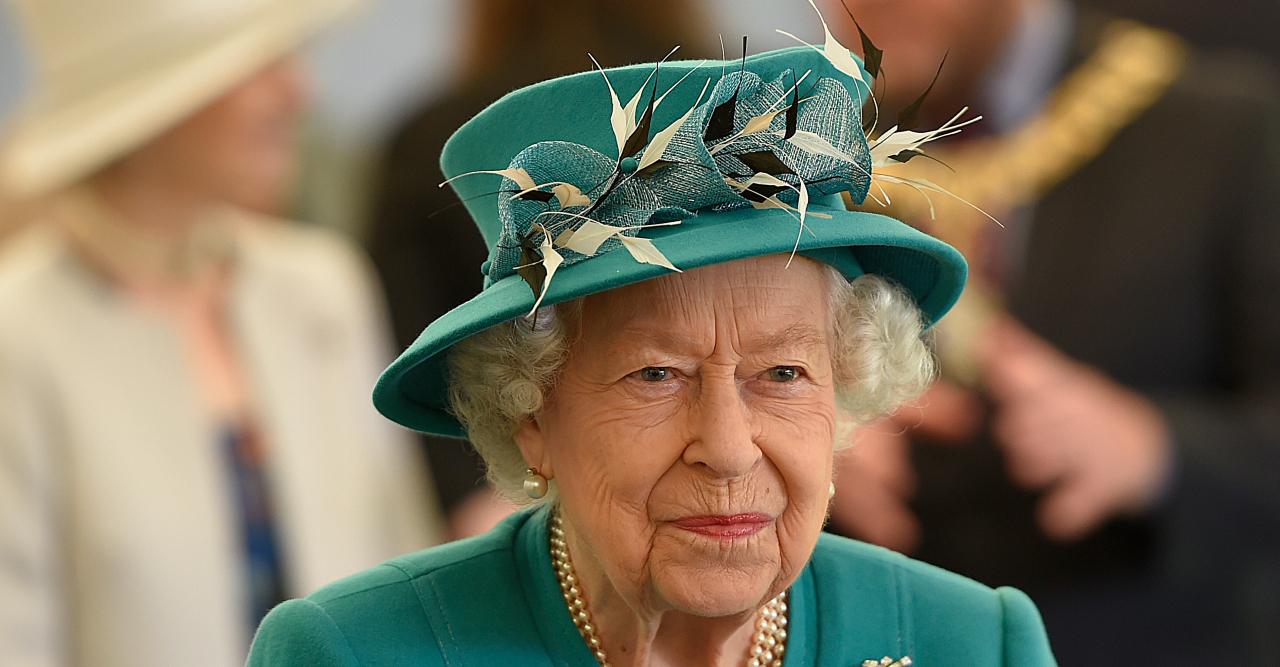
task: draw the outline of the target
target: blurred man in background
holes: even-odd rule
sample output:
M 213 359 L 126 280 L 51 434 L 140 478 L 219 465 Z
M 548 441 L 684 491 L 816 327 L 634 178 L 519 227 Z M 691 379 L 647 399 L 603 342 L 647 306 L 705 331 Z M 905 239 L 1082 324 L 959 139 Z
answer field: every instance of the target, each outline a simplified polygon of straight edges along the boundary
M 843 466 L 833 507 L 833 529 L 890 546 L 991 584 L 1020 586 L 1037 600 L 1063 664 L 1278 664 L 1280 655 L 1280 514 L 1280 315 L 1274 305 L 1280 282 L 1280 107 L 1275 84 L 1257 64 L 1193 51 L 1171 34 L 1051 0 L 844 0 L 868 36 L 885 54 L 878 124 L 882 130 L 927 87 L 948 51 L 946 65 L 921 111 L 918 127 L 935 127 L 966 104 L 986 119 L 954 141 L 898 167 L 899 172 L 930 180 L 1002 220 L 1003 229 L 960 200 L 931 192 L 932 203 L 903 187 L 880 193 L 897 213 L 956 245 L 968 256 L 974 275 L 966 295 L 938 335 L 945 377 L 916 408 L 863 432 L 861 444 Z M 861 42 L 840 0 L 828 0 L 824 14 L 845 19 L 837 31 L 847 45 Z
M 589 70 L 589 52 L 605 67 L 640 61 L 654 61 L 679 44 L 678 59 L 720 57 L 719 47 L 705 44 L 707 31 L 697 8 L 680 0 L 604 3 L 593 0 L 572 0 L 534 5 L 516 0 L 480 0 L 466 3 L 467 9 L 461 80 L 449 91 L 411 114 L 389 141 L 374 193 L 369 240 L 371 253 L 387 291 L 398 341 L 404 347 L 413 341 L 427 324 L 473 295 L 483 276 L 480 268 L 486 257 L 476 230 L 451 188 L 436 187 L 444 180 L 438 159 L 449 133 L 506 92 L 551 77 Z M 513 509 L 482 483 L 483 468 L 471 449 L 460 442 L 430 441 L 425 446 L 455 538 L 484 532 Z
M 320 230 L 302 228 L 265 217 L 285 200 L 294 176 L 297 126 L 307 98 L 305 81 L 291 54 L 305 39 L 336 20 L 353 2 L 267 0 L 11 0 L 38 76 L 0 154 L 0 188 L 19 196 L 47 198 L 40 215 L 0 248 L 0 665 L 242 665 L 254 626 L 271 605 L 396 554 L 432 545 L 441 533 L 413 445 L 374 412 L 367 396 L 390 355 L 376 289 L 367 265 L 349 245 Z

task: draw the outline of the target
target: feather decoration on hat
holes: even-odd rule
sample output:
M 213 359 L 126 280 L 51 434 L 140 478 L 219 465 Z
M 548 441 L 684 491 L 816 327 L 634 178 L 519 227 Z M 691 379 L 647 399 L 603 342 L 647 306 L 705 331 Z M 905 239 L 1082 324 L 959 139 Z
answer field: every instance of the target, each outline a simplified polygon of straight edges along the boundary
M 841 81 L 788 69 L 771 82 L 746 69 L 747 40 L 744 36 L 742 60 L 737 70 L 706 79 L 694 103 L 667 126 L 653 131 L 654 114 L 669 93 L 703 68 L 700 63 L 659 93 L 662 66 L 677 48 L 661 59 L 625 105 L 606 70 L 591 56 L 608 89 L 609 124 L 616 153 L 612 157 L 586 145 L 565 141 L 541 141 L 525 148 L 503 169 L 468 172 L 448 180 L 481 173 L 504 177 L 497 204 L 503 228 L 487 274 L 492 282 L 518 273 L 536 296 L 530 315 L 541 305 L 557 269 L 621 247 L 636 261 L 680 271 L 651 240 L 636 235 L 644 228 L 677 224 L 702 212 L 747 207 L 784 210 L 799 223 L 793 258 L 812 218 L 831 218 L 827 214 L 809 210 L 811 198 L 845 192 L 858 204 L 868 197 L 887 206 L 889 198 L 877 181 L 906 184 L 930 202 L 929 193 L 956 196 L 933 183 L 877 172 L 880 167 L 926 155 L 924 145 L 956 134 L 981 117 L 962 120 L 967 107 L 936 129 L 925 131 L 910 129 L 931 86 L 899 115 L 897 124 L 868 142 L 858 101 Z M 824 31 L 823 47 L 805 44 L 823 55 L 837 73 L 864 87 L 873 101 L 872 82 L 882 73 L 882 53 L 856 23 L 866 58 L 866 70 L 834 36 L 819 12 Z M 883 200 L 871 193 L 879 187 Z

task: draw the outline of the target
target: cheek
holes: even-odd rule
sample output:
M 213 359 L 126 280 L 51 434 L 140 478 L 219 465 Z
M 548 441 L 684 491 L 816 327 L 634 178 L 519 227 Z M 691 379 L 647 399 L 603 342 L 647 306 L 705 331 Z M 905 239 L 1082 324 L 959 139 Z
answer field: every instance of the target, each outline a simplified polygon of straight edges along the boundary
M 675 438 L 667 436 L 665 428 L 641 429 L 617 428 L 614 424 L 595 422 L 590 429 L 582 429 L 572 434 L 563 433 L 548 445 L 557 479 L 564 495 L 586 494 L 594 503 L 607 501 L 633 509 L 643 508 L 657 483 L 679 457 L 679 449 L 671 446 Z
M 764 456 L 770 459 L 781 473 L 789 488 L 801 495 L 820 481 L 829 478 L 836 430 L 836 413 L 834 393 L 828 385 L 797 401 L 777 402 L 762 400 L 752 410 L 754 419 L 758 424 L 758 442 Z M 823 378 L 829 386 L 829 372 Z
M 779 414 L 766 415 L 763 419 L 759 442 L 763 455 L 777 471 L 787 495 L 787 506 L 779 521 L 780 545 L 785 566 L 792 569 L 804 566 L 826 518 L 832 471 L 836 422 L 833 396 L 825 396 L 801 411 L 803 418 L 793 418 Z
M 190 120 L 190 147 L 208 171 L 228 177 L 238 173 L 240 179 L 248 181 L 257 178 L 273 178 L 292 164 L 296 151 L 297 128 L 294 117 L 279 110 L 266 99 L 257 99 L 247 94 L 240 94 L 223 99 L 202 111 Z
M 632 566 L 645 558 L 653 529 L 648 510 L 648 504 L 660 482 L 680 458 L 681 440 L 674 426 L 677 420 L 654 421 L 621 409 L 597 393 L 594 398 L 578 401 L 563 396 L 549 412 L 544 428 L 547 438 L 547 450 L 565 511 L 575 517 L 575 523 L 591 533 L 591 541 L 598 548 L 610 550 L 612 559 Z
M 659 479 L 680 457 L 680 440 L 676 426 L 678 419 L 656 419 L 620 405 L 608 394 L 586 391 L 579 400 L 558 398 L 547 431 L 547 445 L 556 475 L 564 484 L 589 490 L 598 496 L 608 495 L 613 500 L 629 506 L 641 507 Z
M 217 125 L 214 134 L 220 137 L 219 150 L 211 147 L 221 164 L 217 166 L 225 173 L 253 174 L 260 179 L 279 179 L 286 175 L 292 168 L 297 148 L 293 128 L 290 124 L 273 120 L 267 112 L 250 107 L 229 110 Z

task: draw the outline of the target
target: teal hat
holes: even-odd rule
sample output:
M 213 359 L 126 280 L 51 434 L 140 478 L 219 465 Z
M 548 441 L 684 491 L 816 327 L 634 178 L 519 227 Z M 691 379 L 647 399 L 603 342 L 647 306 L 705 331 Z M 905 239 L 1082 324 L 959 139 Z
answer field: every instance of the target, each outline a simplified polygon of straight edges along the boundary
M 738 61 L 663 62 L 587 72 L 546 81 L 509 93 L 461 127 L 444 146 L 442 169 L 479 228 L 490 250 L 480 294 L 431 323 L 382 375 L 374 391 L 374 404 L 387 418 L 412 429 L 441 436 L 465 437 L 465 431 L 449 411 L 446 358 L 451 346 L 494 325 L 527 315 L 538 308 L 683 270 L 756 256 L 793 252 L 829 264 L 851 279 L 867 273 L 888 277 L 909 291 L 932 324 L 958 300 L 967 272 L 964 258 L 951 246 L 884 215 L 846 210 L 842 196 L 860 204 L 869 194 L 874 167 L 920 155 L 919 144 L 956 129 L 951 124 L 930 132 L 887 131 L 873 144 L 868 144 L 860 110 L 868 92 L 867 73 L 846 49 L 833 58 L 829 38 L 827 50 L 805 46 L 757 54 Z

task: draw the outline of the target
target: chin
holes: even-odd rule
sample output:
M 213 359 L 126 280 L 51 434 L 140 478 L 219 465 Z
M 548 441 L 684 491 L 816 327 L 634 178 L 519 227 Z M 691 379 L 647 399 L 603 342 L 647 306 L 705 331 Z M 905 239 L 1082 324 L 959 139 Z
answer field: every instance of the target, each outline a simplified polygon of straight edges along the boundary
M 725 616 L 756 609 L 763 602 L 780 575 L 781 559 L 778 544 L 777 526 L 775 522 L 752 535 L 729 538 L 704 535 L 671 526 L 664 526 L 656 532 L 650 557 L 654 581 L 658 591 L 669 603 L 687 613 L 707 617 Z
M 231 183 L 226 190 L 226 202 L 238 207 L 269 215 L 278 216 L 287 211 L 292 188 L 294 175 L 292 170 L 276 169 L 245 170 L 235 183 Z
M 696 581 L 672 582 L 667 586 L 660 586 L 659 590 L 668 603 L 677 610 L 690 615 L 707 618 L 720 618 L 754 613 L 757 609 L 768 601 L 770 588 L 777 573 L 761 572 L 759 577 L 744 577 L 742 572 L 722 572 L 701 577 Z
M 724 617 L 753 612 L 766 602 L 779 575 L 777 561 L 766 561 L 753 564 L 739 563 L 729 567 L 722 563 L 708 564 L 687 562 L 669 563 L 659 572 L 655 573 L 655 588 L 666 602 L 681 612 L 700 617 Z

